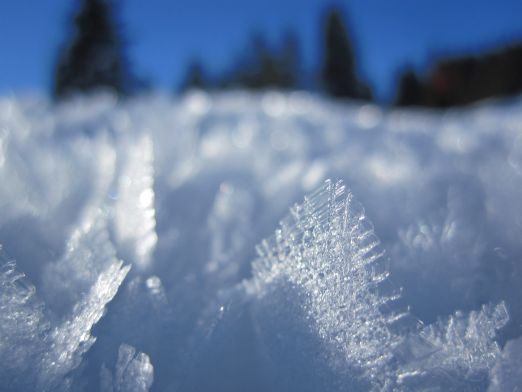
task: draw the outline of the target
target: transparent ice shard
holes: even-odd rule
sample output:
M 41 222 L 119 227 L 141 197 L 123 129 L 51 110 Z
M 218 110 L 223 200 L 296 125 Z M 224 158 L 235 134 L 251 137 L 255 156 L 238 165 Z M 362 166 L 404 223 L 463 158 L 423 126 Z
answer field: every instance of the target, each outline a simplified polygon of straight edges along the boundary
M 89 350 L 96 340 L 91 334 L 91 330 L 104 314 L 107 303 L 111 301 L 129 270 L 131 266 L 123 266 L 123 262 L 115 261 L 100 274 L 87 296 L 76 305 L 70 318 L 66 319 L 63 323 L 51 331 L 49 337 L 50 350 L 44 356 L 40 368 L 39 387 L 43 390 L 52 390 L 62 383 L 67 374 L 81 364 L 83 354 Z
M 118 358 L 114 375 L 104 366 L 102 366 L 101 373 L 101 392 L 145 392 L 149 390 L 153 382 L 154 374 L 154 369 L 147 354 L 140 352 L 136 353 L 136 349 L 128 344 L 121 344 L 118 353 Z
M 117 261 L 116 252 L 110 240 L 107 225 L 107 214 L 98 208 L 87 212 L 79 225 L 74 228 L 66 245 L 64 254 L 58 261 L 48 264 L 44 271 L 44 292 L 47 301 L 55 312 L 60 316 L 67 314 L 71 311 L 74 304 L 81 300 L 84 295 L 88 292 L 100 274 L 112 263 Z
M 16 263 L 4 253 L 0 244 L 0 375 L 0 379 L 4 387 L 24 389 L 31 388 L 36 381 L 36 373 L 33 367 L 46 348 L 46 339 L 50 326 L 44 314 L 44 305 L 35 295 L 36 289 L 27 279 L 24 274 L 16 270 Z
M 522 338 L 518 338 L 513 340 L 508 341 L 503 350 L 501 355 L 491 372 L 491 382 L 488 391 L 490 392 L 513 391 L 522 390 Z
M 92 328 L 104 314 L 106 304 L 113 298 L 130 267 L 122 267 L 122 261 L 115 261 L 102 271 L 86 296 L 76 304 L 71 314 L 60 325 L 52 326 L 45 315 L 43 303 L 36 298 L 34 286 L 26 280 L 23 274 L 16 271 L 15 263 L 1 252 L 0 257 L 0 358 L 2 365 L 0 372 L 4 385 L 10 389 L 36 389 L 44 391 L 55 390 L 68 390 L 72 382 L 67 376 L 81 364 L 83 354 L 89 350 L 96 339 L 90 334 Z

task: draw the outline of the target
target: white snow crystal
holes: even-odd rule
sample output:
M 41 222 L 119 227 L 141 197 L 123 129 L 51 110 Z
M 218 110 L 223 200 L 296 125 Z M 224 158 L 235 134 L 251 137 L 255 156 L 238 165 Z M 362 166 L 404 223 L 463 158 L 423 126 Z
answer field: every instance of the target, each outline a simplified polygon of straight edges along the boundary
M 35 295 L 35 287 L 25 278 L 24 274 L 17 271 L 15 262 L 4 253 L 0 244 L 0 375 L 0 379 L 4 386 L 9 389 L 24 388 L 30 388 L 35 382 L 34 363 L 35 357 L 40 356 L 45 349 L 45 338 L 49 330 L 49 323 L 43 313 L 43 303 Z
M 375 385 L 386 382 L 373 375 L 385 375 L 383 369 L 393 356 L 393 349 L 400 343 L 400 338 L 391 331 L 390 326 L 401 318 L 400 314 L 386 313 L 381 309 L 396 297 L 379 294 L 379 286 L 388 276 L 382 249 L 363 208 L 341 182 L 334 183 L 327 179 L 324 185 L 291 209 L 291 214 L 281 221 L 281 225 L 274 237 L 264 240 L 258 247 L 259 258 L 253 264 L 254 279 L 246 283 L 247 289 L 259 296 L 271 295 L 272 286 L 282 284 L 295 288 L 298 303 L 304 308 L 305 318 L 310 321 L 310 326 L 323 342 L 330 358 L 335 358 L 334 366 L 338 369 L 358 368 L 364 373 L 364 377 L 374 378 Z M 345 360 L 339 363 L 339 356 Z
M 101 273 L 87 295 L 80 302 L 76 304 L 69 317 L 56 327 L 51 327 L 49 322 L 43 314 L 43 303 L 36 299 L 34 286 L 25 280 L 24 275 L 15 271 L 15 264 L 2 253 L 0 263 L 0 289 L 1 331 L 0 358 L 3 365 L 1 374 L 12 389 L 23 388 L 45 390 L 68 390 L 72 380 L 67 379 L 67 375 L 81 364 L 82 357 L 90 348 L 96 339 L 90 335 L 92 328 L 104 314 L 106 304 L 113 298 L 130 267 L 122 267 L 122 261 L 115 261 Z
M 466 316 L 459 311 L 446 323 L 440 322 L 420 328 L 413 323 L 398 323 L 407 313 L 394 313 L 387 309 L 398 296 L 383 295 L 379 290 L 389 274 L 383 259 L 383 252 L 363 209 L 341 182 L 335 183 L 327 180 L 325 185 L 293 207 L 290 215 L 283 219 L 274 237 L 264 240 L 258 248 L 259 257 L 253 264 L 253 279 L 244 283 L 246 288 L 262 305 L 254 305 L 256 318 L 261 328 L 268 331 L 262 338 L 271 339 L 270 334 L 280 334 L 273 329 L 290 322 L 284 318 L 304 319 L 305 326 L 318 336 L 326 351 L 321 353 L 339 376 L 345 374 L 343 384 L 325 387 L 342 389 L 348 385 L 355 390 L 367 390 L 417 389 L 427 386 L 462 389 L 485 384 L 488 373 L 500 355 L 500 349 L 495 340 L 497 331 L 509 321 L 506 305 L 487 306 Z M 306 347 L 308 337 L 294 337 L 295 344 Z M 276 325 L 266 326 L 268 320 Z M 305 313 L 299 317 L 299 308 Z
M 118 358 L 115 371 L 113 376 L 105 366 L 102 366 L 101 373 L 101 392 L 145 392 L 149 390 L 153 382 L 153 367 L 148 356 L 143 352 L 136 353 L 135 347 L 125 344 L 121 344 L 118 353 Z
M 72 306 L 76 303 L 87 293 L 98 277 L 110 264 L 117 261 L 116 252 L 110 240 L 107 225 L 107 214 L 101 210 L 95 210 L 88 213 L 78 226 L 74 228 L 65 249 L 65 254 L 57 261 L 47 265 L 44 272 L 44 291 L 47 301 L 52 304 L 52 309 L 61 315 L 72 310 Z
M 129 270 L 130 266 L 122 267 L 122 261 L 115 261 L 107 269 L 102 272 L 92 287 L 88 295 L 74 307 L 73 314 L 65 321 L 50 332 L 49 340 L 51 350 L 44 355 L 40 370 L 39 387 L 45 390 L 52 390 L 62 383 L 65 376 L 80 364 L 83 354 L 89 350 L 96 340 L 90 333 L 91 329 L 100 319 L 104 314 L 106 304 L 111 301 Z
M 484 305 L 480 311 L 473 311 L 466 315 L 459 311 L 452 315 L 447 322 L 439 321 L 420 330 L 419 335 L 412 336 L 412 354 L 407 365 L 399 370 L 398 380 L 400 385 L 414 390 L 421 388 L 436 388 L 465 390 L 480 388 L 485 389 L 489 372 L 501 356 L 501 352 L 498 344 L 495 340 L 497 331 L 506 325 L 509 319 L 506 307 L 503 302 L 495 306 Z
M 522 390 L 522 338 L 519 338 L 508 341 L 503 350 L 501 355 L 491 373 L 491 382 L 488 392 L 514 391 L 513 392 Z

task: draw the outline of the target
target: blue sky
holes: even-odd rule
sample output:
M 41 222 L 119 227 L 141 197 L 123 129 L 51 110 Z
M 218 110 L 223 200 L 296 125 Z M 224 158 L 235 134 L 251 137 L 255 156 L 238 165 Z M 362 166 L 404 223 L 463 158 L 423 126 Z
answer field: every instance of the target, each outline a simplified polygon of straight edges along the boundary
M 327 7 L 333 3 L 321 0 L 120 0 L 120 19 L 129 42 L 128 55 L 138 73 L 151 81 L 156 87 L 167 90 L 173 89 L 182 79 L 187 62 L 193 58 L 200 58 L 211 73 L 218 73 L 228 68 L 247 43 L 252 31 L 260 31 L 275 45 L 286 30 L 293 30 L 300 40 L 302 64 L 311 71 L 316 66 L 321 52 L 321 17 Z M 358 66 L 362 75 L 374 89 L 378 97 L 386 99 L 392 95 L 397 72 L 404 66 L 410 64 L 422 72 L 431 58 L 444 54 L 474 53 L 514 40 L 522 40 L 522 0 L 347 0 L 334 2 L 345 11 L 346 20 L 350 27 L 358 55 Z M 70 0 L 17 0 L 3 2 L 0 6 L 0 95 L 33 91 L 48 91 L 57 50 L 64 41 L 75 2 Z

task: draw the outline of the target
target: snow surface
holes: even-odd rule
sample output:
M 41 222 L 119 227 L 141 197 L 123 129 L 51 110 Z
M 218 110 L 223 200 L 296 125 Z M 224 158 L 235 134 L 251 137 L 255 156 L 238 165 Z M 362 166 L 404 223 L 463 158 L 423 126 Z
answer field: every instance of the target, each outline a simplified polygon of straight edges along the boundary
M 3 390 L 208 391 L 404 391 L 433 390 L 513 391 L 522 389 L 522 284 L 522 100 L 483 103 L 472 108 L 442 112 L 422 110 L 384 110 L 374 105 L 335 102 L 303 92 L 254 94 L 237 92 L 215 94 L 193 91 L 178 99 L 155 94 L 121 102 L 107 93 L 55 105 L 41 98 L 0 98 L 0 382 Z

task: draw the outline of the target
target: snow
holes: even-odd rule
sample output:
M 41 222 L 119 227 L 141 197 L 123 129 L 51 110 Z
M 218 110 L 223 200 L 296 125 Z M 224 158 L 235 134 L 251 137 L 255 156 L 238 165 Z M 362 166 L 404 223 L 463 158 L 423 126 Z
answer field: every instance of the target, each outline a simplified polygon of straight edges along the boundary
M 101 390 L 105 392 L 115 392 L 122 391 L 137 392 L 148 391 L 151 386 L 153 379 L 153 368 L 147 355 L 141 352 L 137 354 L 135 349 L 131 346 L 124 344 L 119 347 L 117 364 L 114 377 L 106 367 L 102 365 L 100 377 L 101 381 Z
M 303 92 L 229 93 L 210 94 L 195 90 L 178 99 L 156 94 L 120 101 L 107 93 L 75 99 L 56 105 L 40 97 L 0 98 L 0 378 L 5 390 L 94 390 L 113 391 L 180 390 L 325 391 L 344 390 L 514 390 L 521 388 L 520 341 L 522 334 L 522 211 L 522 99 L 482 103 L 471 108 L 440 112 L 425 110 L 387 110 L 368 104 L 335 102 Z

